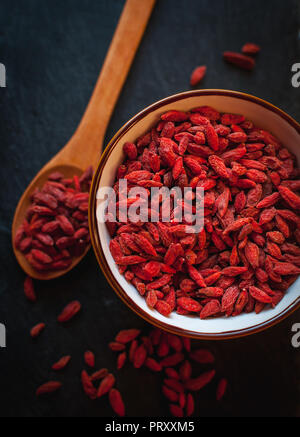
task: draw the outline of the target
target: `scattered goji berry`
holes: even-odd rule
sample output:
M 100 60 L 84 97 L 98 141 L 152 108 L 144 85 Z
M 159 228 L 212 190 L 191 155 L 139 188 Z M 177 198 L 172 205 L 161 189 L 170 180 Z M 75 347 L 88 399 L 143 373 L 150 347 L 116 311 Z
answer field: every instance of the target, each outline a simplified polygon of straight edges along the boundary
M 57 320 L 62 323 L 64 323 L 68 321 L 74 317 L 81 309 L 81 305 L 79 301 L 72 301 L 66 306 L 58 317 Z
M 61 382 L 57 381 L 50 381 L 46 383 L 45 383 L 39 387 L 36 391 L 36 395 L 39 396 L 45 394 L 52 393 L 56 391 L 61 388 L 62 384 Z
M 69 355 L 65 356 L 62 357 L 62 358 L 52 365 L 52 369 L 55 370 L 60 370 L 66 367 L 69 362 L 71 358 L 71 356 Z
M 197 85 L 204 77 L 207 69 L 206 66 L 197 66 L 193 71 L 190 78 L 190 85 L 193 86 Z

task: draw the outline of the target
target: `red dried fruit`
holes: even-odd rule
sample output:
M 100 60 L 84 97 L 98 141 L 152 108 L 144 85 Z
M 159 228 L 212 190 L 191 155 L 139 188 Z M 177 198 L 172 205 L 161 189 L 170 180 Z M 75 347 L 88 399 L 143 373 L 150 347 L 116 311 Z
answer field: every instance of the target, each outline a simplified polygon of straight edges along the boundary
M 165 396 L 169 401 L 174 402 L 178 402 L 179 397 L 178 393 L 177 393 L 173 390 L 164 385 L 162 387 L 162 391 Z
M 188 267 L 188 271 L 191 278 L 192 279 L 196 282 L 199 287 L 206 287 L 206 284 L 200 272 L 194 267 L 190 265 Z
M 207 303 L 206 304 L 203 308 L 200 313 L 200 318 L 203 319 L 207 318 L 208 317 L 213 316 L 217 314 L 221 311 L 221 306 L 218 300 L 214 299 L 213 299 Z
M 33 195 L 33 199 L 36 204 L 44 205 L 45 206 L 53 210 L 57 209 L 58 203 L 55 197 L 50 194 L 45 193 L 41 192 L 37 192 Z
M 147 357 L 145 361 L 145 366 L 149 368 L 151 370 L 156 372 L 160 372 L 162 369 L 162 368 L 161 364 L 157 362 L 157 361 L 150 357 Z
M 172 171 L 172 175 L 174 180 L 178 178 L 182 172 L 183 168 L 183 161 L 182 157 L 178 157 L 175 162 Z
M 168 284 L 170 281 L 172 277 L 168 274 L 164 274 L 158 279 L 148 284 L 147 283 L 146 289 L 149 290 L 158 289 Z
M 79 301 L 72 301 L 66 306 L 58 317 L 57 320 L 62 323 L 66 322 L 73 318 L 81 309 L 81 305 Z
M 210 146 L 212 150 L 217 151 L 219 150 L 219 138 L 215 130 L 211 124 L 207 124 L 205 128 L 205 134 L 208 145 Z
M 156 292 L 153 290 L 151 290 L 147 292 L 146 301 L 147 305 L 151 308 L 155 308 L 157 301 L 158 300 Z
M 28 251 L 32 244 L 32 238 L 30 237 L 25 237 L 19 244 L 19 250 L 24 253 Z
M 272 302 L 272 298 L 269 296 L 262 290 L 254 286 L 250 286 L 249 288 L 249 292 L 252 297 L 256 300 L 262 303 L 270 303 Z
M 126 361 L 127 357 L 127 356 L 126 352 L 123 352 L 119 354 L 117 361 L 117 369 L 120 370 L 124 365 Z
M 34 288 L 33 281 L 31 277 L 27 276 L 25 279 L 24 284 L 24 293 L 27 299 L 33 302 L 37 301 L 36 300 L 36 296 Z
M 120 393 L 117 389 L 114 388 L 110 390 L 109 395 L 109 401 L 112 408 L 117 415 L 118 413 L 118 416 L 123 417 L 125 416 L 125 408 L 123 400 Z
M 135 145 L 135 144 L 128 142 L 123 145 L 123 149 L 124 153 L 128 156 L 129 159 L 134 160 L 136 159 L 137 155 L 137 149 Z
M 175 366 L 184 360 L 184 355 L 181 353 L 175 353 L 175 354 L 167 356 L 168 357 L 163 358 L 161 362 L 160 361 L 161 366 L 166 367 L 171 367 Z
M 172 110 L 165 113 L 161 116 L 161 119 L 165 121 L 180 122 L 187 120 L 188 117 L 186 113 L 181 111 L 176 110 Z
M 89 398 L 93 400 L 96 399 L 97 395 L 97 391 L 92 382 L 91 379 L 85 370 L 84 369 L 81 373 L 81 381 L 83 389 L 86 394 Z
M 300 209 L 300 197 L 292 191 L 287 187 L 282 185 L 280 185 L 279 187 L 278 185 L 278 190 L 281 196 L 288 204 L 291 208 L 298 210 Z
M 234 132 L 228 135 L 227 138 L 231 143 L 237 143 L 237 144 L 245 142 L 247 139 L 247 134 L 244 133 L 244 132 L 236 131 L 238 132 Z
M 147 351 L 144 345 L 140 345 L 136 350 L 133 359 L 133 364 L 135 368 L 141 368 L 144 363 L 147 357 Z
M 197 66 L 193 71 L 190 78 L 190 85 L 193 86 L 197 85 L 204 77 L 207 69 L 206 66 Z
M 62 358 L 52 365 L 52 369 L 56 371 L 60 370 L 66 367 L 70 360 L 71 360 L 71 356 L 69 355 L 65 356 L 62 357 Z
M 222 273 L 226 276 L 236 276 L 240 275 L 244 273 L 248 270 L 247 267 L 231 266 L 232 267 L 227 267 L 223 269 Z
M 237 300 L 234 308 L 234 312 L 231 314 L 235 316 L 241 313 L 246 305 L 247 305 L 249 298 L 248 293 L 246 290 L 242 290 Z M 257 274 L 257 272 L 258 268 L 256 271 L 256 276 Z
M 194 407 L 195 409 L 194 403 L 194 399 L 192 394 L 190 393 L 188 393 L 186 399 L 186 416 L 189 417 L 194 413 Z
M 166 302 L 162 300 L 158 300 L 155 306 L 155 309 L 160 313 L 165 316 L 169 316 L 172 311 L 172 309 L 170 305 Z
M 44 329 L 45 328 L 45 324 L 44 323 L 40 323 L 36 325 L 32 328 L 31 327 L 30 334 L 32 338 L 36 338 Z
M 275 243 L 279 244 L 283 244 L 285 240 L 285 238 L 283 234 L 281 232 L 277 231 L 272 231 L 274 232 L 268 232 L 266 233 L 267 237 Z
M 280 194 L 278 192 L 274 192 L 276 193 L 271 194 L 260 201 L 256 206 L 258 208 L 263 209 L 261 208 L 266 208 L 274 205 L 278 202 L 280 198 Z
M 242 48 L 242 53 L 249 55 L 253 55 L 257 54 L 260 50 L 260 46 L 254 43 L 245 43 Z
M 169 343 L 167 343 L 167 339 L 165 335 L 162 335 L 160 339 L 157 351 L 157 355 L 160 357 L 164 357 L 168 355 L 170 348 Z
M 181 382 L 176 379 L 171 379 L 165 378 L 164 380 L 164 384 L 173 390 L 178 393 L 183 393 L 184 391 L 184 387 Z
M 251 266 L 255 269 L 259 267 L 259 250 L 258 246 L 254 243 L 250 241 L 248 241 L 245 247 L 245 255 L 247 259 Z
M 274 273 L 280 275 L 296 275 L 300 274 L 300 268 L 295 266 L 294 264 L 286 262 L 276 262 L 273 269 Z
M 228 382 L 226 378 L 223 378 L 219 381 L 217 389 L 216 396 L 217 401 L 220 401 L 223 397 L 225 394 L 227 388 Z
M 251 70 L 254 68 L 255 64 L 255 60 L 252 58 L 248 56 L 239 53 L 228 51 L 227 51 L 223 53 L 223 56 L 224 60 L 241 68 L 247 70 Z
M 74 234 L 74 228 L 72 224 L 66 216 L 62 215 L 57 215 L 56 217 L 56 221 L 58 221 L 59 225 L 64 233 L 71 236 Z
M 166 334 L 166 339 L 168 343 L 171 347 L 172 348 L 177 352 L 181 352 L 182 350 L 183 345 L 182 344 L 181 338 L 175 335 L 171 334 L 167 333 L 169 334 Z
M 108 375 L 108 370 L 105 368 L 103 368 L 93 373 L 90 378 L 92 382 L 95 381 L 102 379 Z
M 221 123 L 226 126 L 229 125 L 236 125 L 240 124 L 245 121 L 245 117 L 243 115 L 237 114 L 223 114 L 221 118 Z
M 215 155 L 212 155 L 208 157 L 208 161 L 210 165 L 217 174 L 222 178 L 228 179 L 229 177 L 229 173 L 227 168 L 226 167 L 224 162 L 219 156 Z
M 191 379 L 185 382 L 185 386 L 187 390 L 194 391 L 199 391 L 211 381 L 215 375 L 215 370 L 211 370 L 200 375 L 199 377 Z
M 190 312 L 199 312 L 201 308 L 201 306 L 198 301 L 188 297 L 182 297 L 178 299 L 177 300 L 177 304 L 183 308 L 184 309 Z
M 57 381 L 50 381 L 46 383 L 45 383 L 39 387 L 36 391 L 36 395 L 39 396 L 45 394 L 56 392 L 57 390 L 61 388 L 62 384 L 61 382 Z
M 32 256 L 39 262 L 43 264 L 48 264 L 53 262 L 53 259 L 48 255 L 40 250 L 36 249 L 32 249 L 31 252 Z
M 114 375 L 110 373 L 102 380 L 100 384 L 96 395 L 98 398 L 109 392 L 114 385 L 115 383 L 115 379 Z
M 218 287 L 205 287 L 207 288 L 203 288 L 199 289 L 198 293 L 205 296 L 210 297 L 214 297 L 218 298 L 222 296 L 224 294 L 224 290 L 222 288 Z M 207 278 L 206 279 L 207 281 Z
M 179 372 L 181 380 L 184 381 L 190 379 L 192 373 L 192 369 L 191 365 L 189 361 L 185 360 L 181 366 Z
M 95 357 L 93 352 L 91 351 L 86 351 L 84 354 L 84 360 L 86 364 L 90 367 L 94 367 L 95 365 Z
M 272 221 L 276 214 L 276 209 L 273 207 L 269 208 L 267 208 L 262 211 L 260 217 L 259 221 L 259 225 L 263 225 Z
M 222 304 L 221 311 L 226 313 L 228 311 L 233 307 L 239 294 L 239 287 L 234 285 L 226 289 L 226 290 L 222 298 Z
M 113 351 L 121 351 L 125 350 L 125 344 L 120 343 L 116 342 L 110 342 L 109 344 L 109 348 Z
M 180 379 L 179 373 L 173 368 L 169 367 L 168 367 L 166 369 L 165 367 L 165 372 L 167 377 L 171 379 L 181 380 Z
M 207 118 L 212 121 L 216 121 L 220 119 L 220 113 L 215 109 L 209 106 L 204 106 L 206 105 L 199 107 L 197 107 L 192 109 L 192 112 L 196 112 Z

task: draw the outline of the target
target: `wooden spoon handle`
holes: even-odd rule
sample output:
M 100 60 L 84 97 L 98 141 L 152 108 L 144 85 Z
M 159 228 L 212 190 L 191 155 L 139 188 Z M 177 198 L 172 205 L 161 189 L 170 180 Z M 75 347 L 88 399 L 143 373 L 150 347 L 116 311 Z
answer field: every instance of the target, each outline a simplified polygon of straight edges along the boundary
M 104 136 L 112 113 L 136 52 L 150 16 L 155 2 L 155 0 L 127 0 L 121 15 L 93 93 L 82 119 L 75 133 L 66 147 L 70 149 L 68 152 L 72 152 L 73 160 L 75 156 L 80 157 L 80 166 L 84 167 L 98 162 L 102 152 Z

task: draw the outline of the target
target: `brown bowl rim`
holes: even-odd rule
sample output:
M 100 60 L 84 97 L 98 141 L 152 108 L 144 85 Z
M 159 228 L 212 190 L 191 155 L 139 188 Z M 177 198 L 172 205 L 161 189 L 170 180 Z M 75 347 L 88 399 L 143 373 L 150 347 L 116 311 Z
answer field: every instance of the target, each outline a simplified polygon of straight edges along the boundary
M 154 103 L 148 106 L 133 117 L 121 127 L 109 142 L 102 155 L 94 175 L 91 187 L 89 205 L 89 225 L 92 245 L 98 262 L 104 275 L 109 283 L 116 293 L 127 306 L 146 321 L 159 328 L 174 334 L 204 340 L 220 340 L 244 337 L 248 335 L 260 332 L 277 324 L 290 315 L 300 307 L 300 296 L 280 313 L 265 322 L 238 330 L 215 333 L 196 332 L 170 325 L 153 317 L 140 308 L 127 294 L 117 281 L 109 267 L 102 249 L 98 233 L 96 215 L 96 194 L 100 179 L 105 165 L 110 155 L 117 143 L 128 130 L 145 116 L 163 106 L 189 97 L 211 95 L 233 97 L 253 102 L 262 106 L 270 110 L 280 116 L 290 124 L 300 135 L 300 124 L 286 113 L 274 105 L 262 99 L 255 96 L 237 91 L 218 89 L 205 89 L 188 91 L 169 96 Z

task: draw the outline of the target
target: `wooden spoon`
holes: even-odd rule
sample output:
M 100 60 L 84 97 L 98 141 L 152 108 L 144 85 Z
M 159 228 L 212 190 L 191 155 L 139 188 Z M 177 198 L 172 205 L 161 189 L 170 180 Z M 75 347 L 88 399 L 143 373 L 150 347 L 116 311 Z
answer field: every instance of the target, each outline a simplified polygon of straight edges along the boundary
M 90 165 L 96 166 L 101 156 L 105 132 L 122 87 L 124 83 L 154 6 L 155 0 L 127 0 L 111 43 L 93 93 L 83 117 L 77 129 L 69 141 L 58 154 L 53 157 L 39 172 L 31 182 L 23 194 L 16 208 L 12 226 L 12 233 L 13 249 L 18 262 L 24 271 L 31 277 L 44 280 L 58 277 L 75 267 L 87 252 L 90 246 L 88 246 L 82 256 L 73 259 L 71 266 L 67 269 L 60 271 L 39 272 L 32 268 L 23 254 L 15 248 L 14 239 L 17 230 L 24 220 L 27 210 L 30 205 L 30 196 L 36 187 L 41 187 L 52 172 L 57 171 L 62 172 L 66 178 L 71 177 L 75 174 L 79 175 Z

